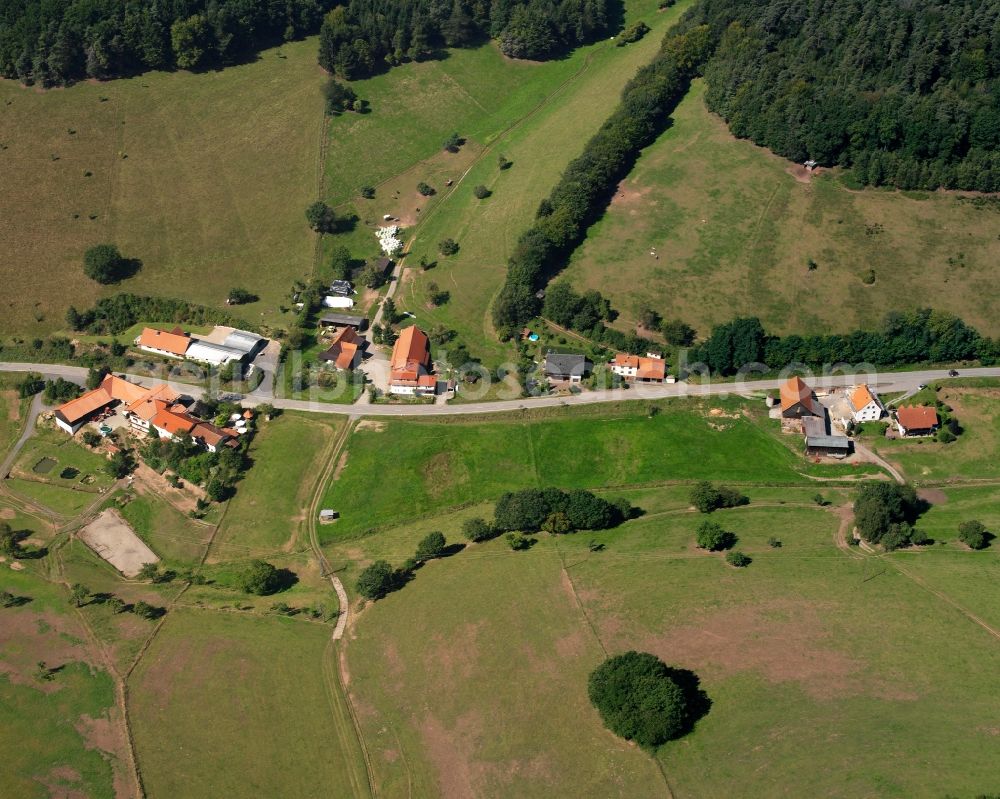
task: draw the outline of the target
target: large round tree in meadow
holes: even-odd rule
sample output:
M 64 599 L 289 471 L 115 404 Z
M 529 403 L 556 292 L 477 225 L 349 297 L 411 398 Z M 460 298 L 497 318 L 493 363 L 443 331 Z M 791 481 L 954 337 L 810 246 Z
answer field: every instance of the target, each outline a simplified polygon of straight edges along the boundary
M 697 680 L 690 672 L 680 672 L 669 667 L 655 655 L 630 651 L 610 658 L 593 671 L 589 677 L 588 692 L 591 702 L 599 712 L 606 727 L 616 734 L 645 748 L 652 749 L 687 732 L 699 714 L 699 704 L 703 705 L 707 700 L 696 690 Z M 678 679 L 679 675 L 690 675 L 685 679 Z

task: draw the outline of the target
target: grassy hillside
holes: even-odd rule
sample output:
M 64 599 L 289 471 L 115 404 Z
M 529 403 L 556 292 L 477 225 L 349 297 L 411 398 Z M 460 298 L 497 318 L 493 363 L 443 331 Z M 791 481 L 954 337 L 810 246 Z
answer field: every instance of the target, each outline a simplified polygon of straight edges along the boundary
M 952 311 L 989 335 L 1000 331 L 991 303 L 999 248 L 1000 205 L 993 198 L 975 203 L 950 193 L 922 194 L 880 190 L 852 191 L 831 174 L 795 178 L 791 164 L 750 143 L 733 139 L 722 121 L 708 113 L 703 103 L 704 83 L 698 82 L 674 115 L 674 124 L 644 154 L 564 273 L 578 289 L 599 288 L 620 312 L 619 327 L 634 326 L 643 307 L 652 307 L 668 318 L 682 318 L 706 335 L 712 325 L 741 314 L 759 316 L 769 330 L 782 333 L 842 332 L 877 325 L 888 310 L 927 306 Z M 876 274 L 873 286 L 861 282 L 871 269 Z
M 242 311 L 255 320 L 277 318 L 277 304 L 295 279 L 311 270 L 314 242 L 302 215 L 307 204 L 315 199 L 322 117 L 322 72 L 316 64 L 316 38 L 261 53 L 256 62 L 204 74 L 154 73 L 102 84 L 88 83 L 42 93 L 0 81 L 0 162 L 7 180 L 0 202 L 0 237 L 5 243 L 5 257 L 0 265 L 0 303 L 7 321 L 4 332 L 37 333 L 61 328 L 67 305 L 88 306 L 103 290 L 82 275 L 81 258 L 86 246 L 114 240 L 126 255 L 143 260 L 142 272 L 123 286 L 131 291 L 181 297 L 194 302 L 220 306 L 231 286 L 241 285 L 261 296 L 261 302 Z
M 978 573 L 979 607 L 996 600 L 996 588 L 984 578 L 998 566 L 997 553 L 922 553 L 891 556 L 885 562 L 851 555 L 834 546 L 838 517 L 811 504 L 812 488 L 782 490 L 785 507 L 772 507 L 752 489 L 750 507 L 716 513 L 714 518 L 739 536 L 739 548 L 754 559 L 744 571 L 692 546 L 699 515 L 684 511 L 651 515 L 607 533 L 542 538 L 530 552 L 512 553 L 500 539 L 424 566 L 404 589 L 361 611 L 347 654 L 353 695 L 370 708 L 361 718 L 367 740 L 386 740 L 372 755 L 380 796 L 407 796 L 407 790 L 443 796 L 548 796 L 554 792 L 591 796 L 663 796 L 665 778 L 677 796 L 747 795 L 904 796 L 970 795 L 991 789 L 992 761 L 1000 752 L 992 721 L 1000 706 L 981 686 L 978 662 L 992 653 L 996 639 L 947 601 L 970 594 L 960 583 Z M 695 670 L 714 704 L 691 736 L 661 748 L 656 762 L 605 731 L 586 697 L 586 674 L 606 656 L 632 648 L 652 651 L 674 665 Z M 443 529 L 452 540 L 456 525 L 451 514 L 391 531 L 402 554 L 428 529 Z M 951 576 L 933 584 L 947 596 L 937 597 L 896 569 L 896 562 Z M 381 536 L 360 543 L 380 557 L 386 544 Z M 606 544 L 599 554 L 587 550 L 591 539 Z M 780 550 L 766 545 L 772 535 L 783 540 Z
M 529 67 L 550 72 L 550 80 L 526 85 L 513 97 L 507 123 L 517 123 L 507 132 L 493 117 L 492 128 L 472 128 L 472 141 L 488 145 L 453 191 L 424 216 L 415 231 L 408 271 L 396 296 L 398 305 L 415 313 L 420 323 L 431 328 L 439 324 L 455 329 L 473 353 L 497 362 L 509 355 L 509 348 L 497 343 L 488 313 L 493 297 L 503 281 L 508 253 L 567 163 L 581 151 L 584 143 L 598 128 L 616 104 L 623 85 L 653 56 L 666 29 L 675 22 L 690 3 L 682 2 L 665 12 L 658 12 L 654 1 L 640 0 L 626 4 L 627 21 L 644 20 L 653 30 L 641 41 L 619 49 L 607 41 L 577 51 L 563 63 Z M 441 308 L 431 308 L 427 301 L 428 286 L 432 281 L 450 292 L 451 300 Z M 462 249 L 452 257 L 440 257 L 437 243 L 447 237 L 455 239 Z M 435 269 L 424 273 L 415 268 L 421 255 L 438 262 Z M 494 192 L 487 200 L 477 200 L 472 189 L 481 183 Z M 492 107 L 488 86 L 481 84 L 474 90 L 488 108 Z M 497 168 L 497 155 L 502 153 L 514 164 L 503 172 Z M 504 74 L 504 85 L 511 80 Z

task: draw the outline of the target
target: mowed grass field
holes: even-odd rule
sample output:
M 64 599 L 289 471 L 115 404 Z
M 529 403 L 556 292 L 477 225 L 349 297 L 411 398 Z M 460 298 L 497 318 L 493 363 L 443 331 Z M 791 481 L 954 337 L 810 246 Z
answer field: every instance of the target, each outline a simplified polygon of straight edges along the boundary
M 138 77 L 44 92 L 26 89 L 11 81 L 0 82 L 0 164 L 6 180 L 0 207 L 0 239 L 5 242 L 0 297 L 7 333 L 37 334 L 62 328 L 67 306 L 87 307 L 102 293 L 122 290 L 175 297 L 219 307 L 232 286 L 242 286 L 261 296 L 261 302 L 239 310 L 249 321 L 280 321 L 278 306 L 294 280 L 310 273 L 315 239 L 304 221 L 304 208 L 316 198 L 322 125 L 322 71 L 316 63 L 316 38 L 262 52 L 256 62 L 208 73 L 149 73 Z M 102 289 L 82 274 L 82 254 L 89 245 L 107 241 L 116 242 L 124 254 L 144 262 L 140 274 L 117 287 Z
M 428 329 L 440 324 L 457 331 L 472 353 L 494 363 L 510 357 L 511 349 L 497 342 L 490 320 L 490 303 L 504 280 L 507 258 L 520 233 L 530 224 L 538 205 L 555 184 L 566 165 L 575 157 L 615 107 L 624 84 L 655 54 L 664 33 L 691 4 L 685 0 L 663 13 L 652 0 L 635 0 L 625 4 L 627 24 L 641 19 L 653 29 L 642 40 L 621 49 L 606 41 L 578 50 L 563 62 L 541 65 L 511 65 L 490 49 L 476 55 L 496 78 L 486 82 L 475 69 L 454 77 L 491 113 L 482 117 L 482 125 L 469 124 L 469 139 L 484 149 L 464 177 L 406 234 L 414 236 L 402 285 L 396 293 L 397 305 L 416 314 L 418 323 Z M 433 309 L 426 299 L 430 282 L 451 293 L 450 302 Z M 439 255 L 437 242 L 452 237 L 460 246 L 460 252 L 448 258 Z M 428 144 L 440 148 L 440 131 L 467 133 L 460 125 L 436 126 Z M 472 189 L 481 183 L 494 193 L 486 200 L 475 199 Z M 425 273 L 416 267 L 422 255 L 438 265 Z M 498 170 L 497 156 L 502 153 L 514 163 L 508 170 Z M 498 102 L 507 102 L 502 118 L 491 112 Z M 512 94 L 497 90 L 496 85 L 510 85 Z M 448 70 L 451 58 L 440 66 Z
M 365 775 L 359 751 L 340 748 L 342 719 L 331 709 L 329 655 L 325 652 L 331 631 L 325 626 L 277 618 L 251 618 L 234 614 L 174 610 L 130 679 L 130 717 L 145 787 L 150 796 L 359 796 L 350 775 Z
M 238 485 L 236 495 L 230 502 L 213 544 L 210 559 L 242 557 L 281 549 L 291 544 L 304 516 L 314 481 L 324 465 L 323 456 L 336 433 L 344 423 L 343 417 L 322 417 L 286 412 L 270 422 L 262 422 L 262 428 L 253 441 L 249 455 L 255 464 Z
M 363 421 L 348 441 L 343 465 L 328 486 L 323 505 L 340 511 L 340 521 L 319 531 L 331 540 L 428 514 L 439 508 L 491 501 L 505 491 L 535 486 L 610 489 L 705 479 L 784 485 L 808 483 L 812 477 L 852 477 L 865 471 L 853 466 L 816 466 L 808 463 L 776 435 L 776 423 L 763 417 L 763 404 L 716 400 L 709 403 L 690 401 L 662 404 L 660 412 L 650 417 L 646 405 L 629 403 L 588 413 L 568 412 L 475 421 L 457 417 L 446 424 L 417 421 Z
M 635 325 L 643 308 L 652 307 L 668 318 L 682 318 L 705 336 L 713 325 L 740 315 L 758 315 L 768 330 L 778 333 L 843 332 L 877 327 L 887 311 L 931 307 L 954 312 L 986 334 L 997 335 L 1000 325 L 992 299 L 1000 254 L 1000 204 L 989 199 L 981 208 L 954 194 L 848 190 L 836 175 L 822 174 L 802 183 L 791 174 L 789 163 L 748 142 L 734 139 L 725 124 L 704 108 L 704 83 L 699 80 L 672 116 L 673 125 L 647 149 L 563 274 L 578 289 L 599 289 L 621 314 L 618 324 L 623 330 Z M 873 286 L 861 282 L 870 269 L 876 274 Z
M 969 796 L 992 790 L 1000 744 L 995 723 L 1000 701 L 982 682 L 982 663 L 992 660 L 997 641 L 989 632 L 896 567 L 912 571 L 915 562 L 935 574 L 962 568 L 934 585 L 945 594 L 971 575 L 984 604 L 996 604 L 997 553 L 900 553 L 881 559 L 845 552 L 834 545 L 840 518 L 812 503 L 813 488 L 794 488 L 760 495 L 750 488 L 751 505 L 712 516 L 740 537 L 737 546 L 754 560 L 742 571 L 693 546 L 694 531 L 702 516 L 684 509 L 647 515 L 610 532 L 541 538 L 529 552 L 511 552 L 502 540 L 468 547 L 452 557 L 425 565 L 401 591 L 361 610 L 347 652 L 350 680 L 381 796 L 664 796 L 666 779 L 673 796 Z M 695 670 L 713 705 L 692 734 L 661 749 L 653 759 L 605 731 L 586 697 L 586 676 L 605 656 L 633 648 L 654 652 L 672 665 Z M 457 522 L 451 513 L 391 531 L 399 555 L 410 550 L 427 529 L 445 529 L 452 538 Z M 344 545 L 344 551 L 372 547 L 371 557 L 385 556 L 389 544 L 383 535 Z M 592 539 L 606 545 L 601 553 L 588 550 Z M 781 549 L 767 546 L 771 535 L 782 539 Z

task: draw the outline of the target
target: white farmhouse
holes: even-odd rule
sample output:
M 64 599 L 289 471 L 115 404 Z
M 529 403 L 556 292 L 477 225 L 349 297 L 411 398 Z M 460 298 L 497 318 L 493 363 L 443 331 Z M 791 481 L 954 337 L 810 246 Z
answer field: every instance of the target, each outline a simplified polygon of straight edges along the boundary
M 850 403 L 853 415 L 853 420 L 858 423 L 879 420 L 886 414 L 885 409 L 877 395 L 865 383 L 854 388 L 850 395 Z

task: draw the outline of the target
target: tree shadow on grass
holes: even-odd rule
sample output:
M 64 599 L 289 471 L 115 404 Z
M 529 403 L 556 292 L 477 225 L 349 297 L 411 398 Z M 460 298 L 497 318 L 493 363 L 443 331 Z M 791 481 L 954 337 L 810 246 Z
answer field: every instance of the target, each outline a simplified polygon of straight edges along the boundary
M 439 558 L 446 558 L 451 557 L 459 553 L 465 549 L 466 545 L 467 544 L 458 542 L 458 543 L 449 544 L 442 550 L 438 557 Z
M 286 568 L 277 568 L 269 586 L 270 589 L 266 595 L 271 595 L 283 592 L 288 590 L 298 583 L 299 579 L 297 575 L 292 571 Z
M 707 715 L 713 703 L 705 690 L 700 687 L 700 679 L 694 672 L 686 669 L 667 666 L 668 676 L 676 683 L 683 693 L 686 699 L 688 712 L 682 728 L 677 737 L 683 736 L 692 731 L 699 720 Z

